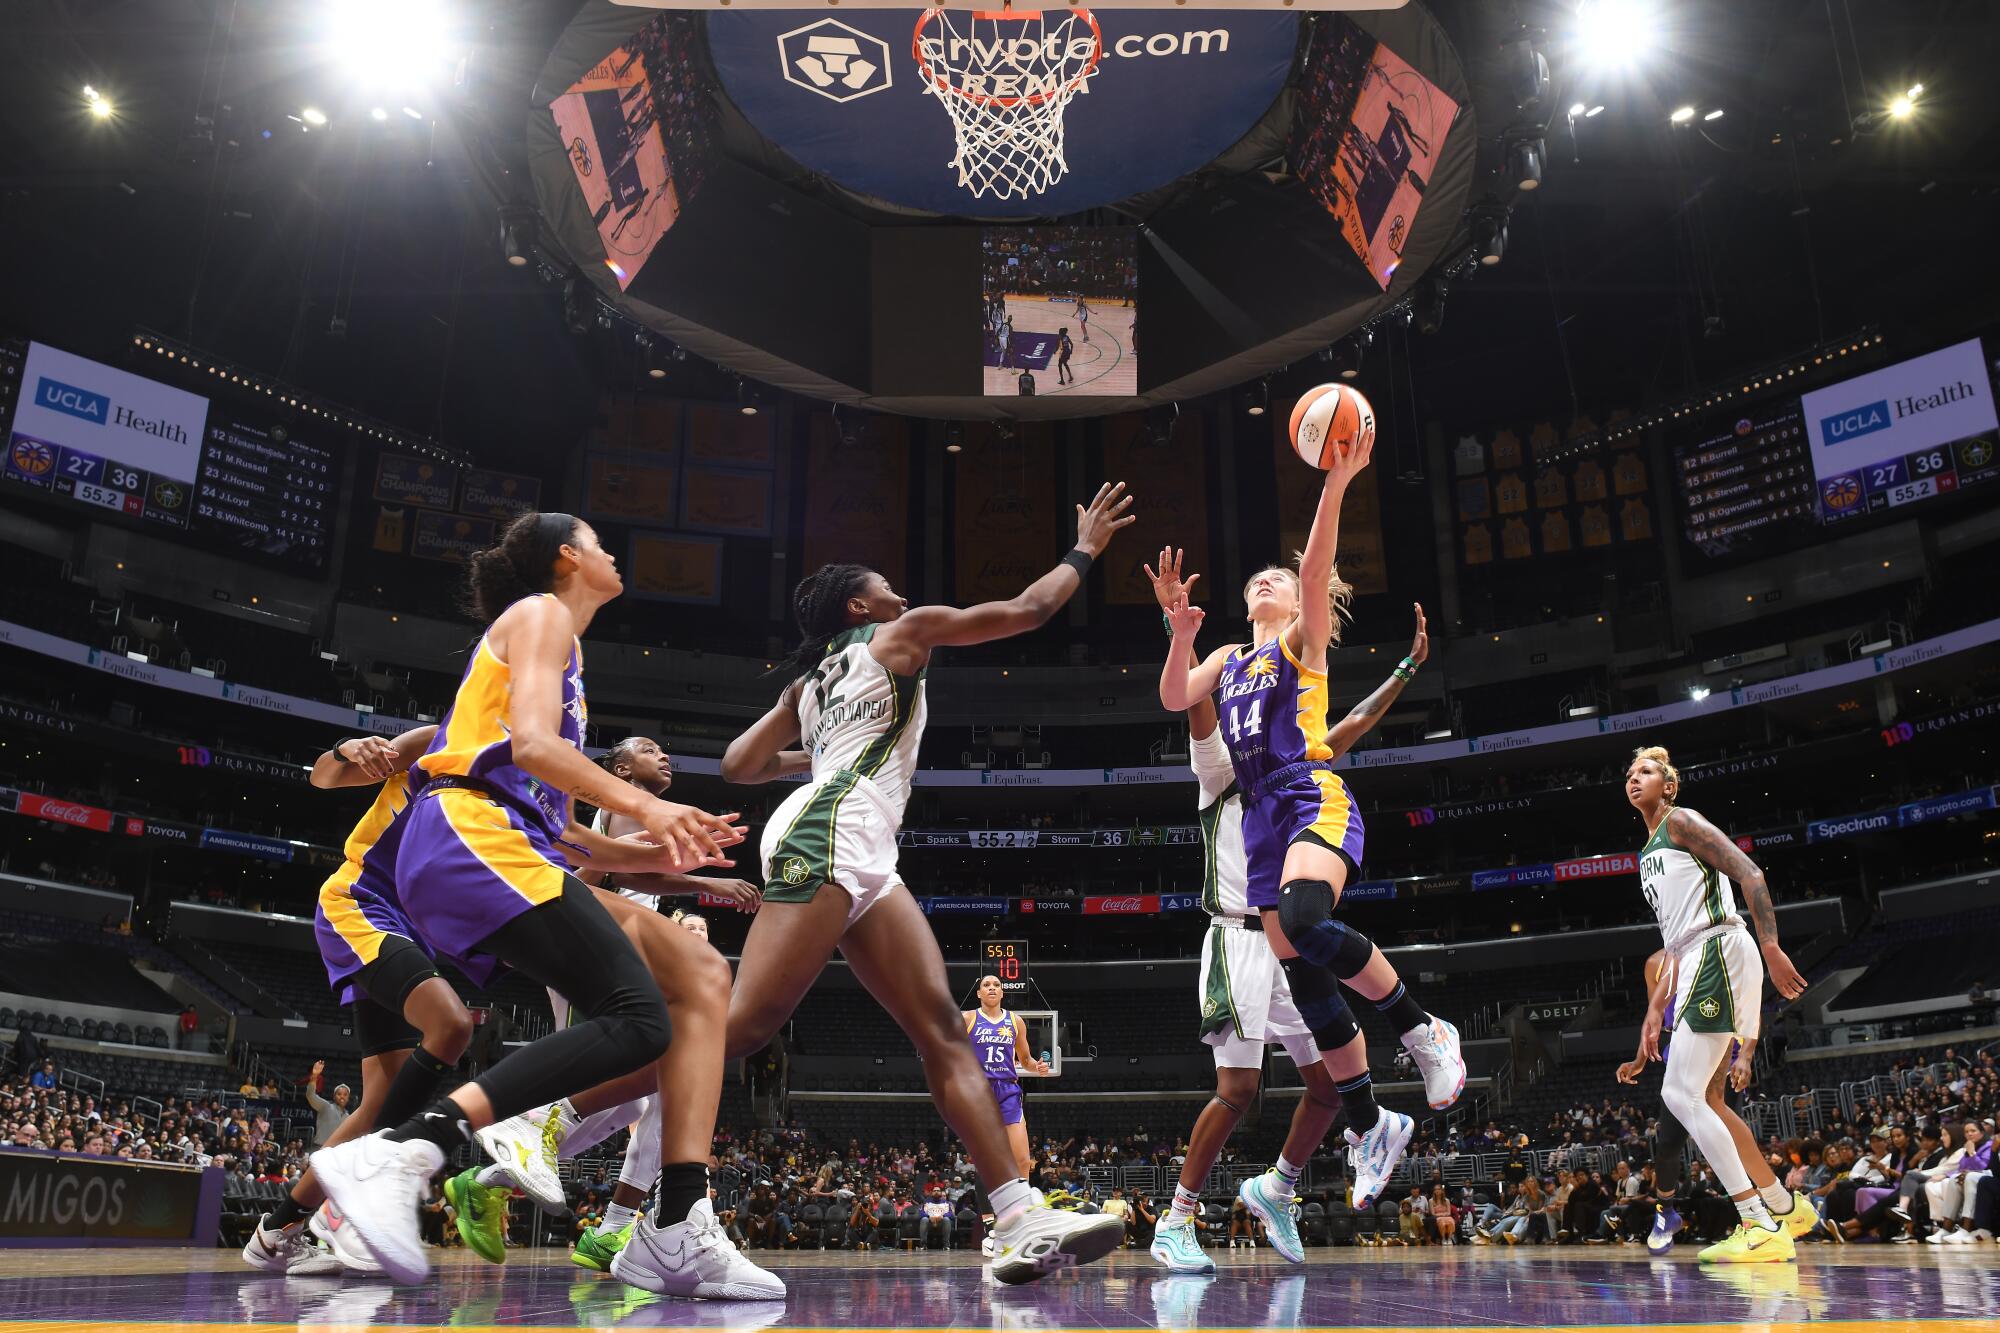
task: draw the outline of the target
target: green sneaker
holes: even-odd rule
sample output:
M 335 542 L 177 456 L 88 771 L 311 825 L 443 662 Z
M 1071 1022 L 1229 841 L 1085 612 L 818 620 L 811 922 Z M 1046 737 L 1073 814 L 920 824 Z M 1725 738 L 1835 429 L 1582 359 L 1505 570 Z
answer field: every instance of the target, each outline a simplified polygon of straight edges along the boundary
M 625 1227 L 608 1235 L 602 1235 L 595 1229 L 582 1233 L 569 1259 L 576 1266 L 608 1273 L 613 1259 L 623 1248 L 631 1237 L 634 1223 L 627 1223 Z
M 495 1264 L 504 1264 L 508 1190 L 501 1187 L 484 1187 L 477 1183 L 478 1168 L 471 1168 L 447 1180 L 444 1187 L 445 1198 L 455 1210 L 456 1228 L 467 1246 L 484 1259 Z

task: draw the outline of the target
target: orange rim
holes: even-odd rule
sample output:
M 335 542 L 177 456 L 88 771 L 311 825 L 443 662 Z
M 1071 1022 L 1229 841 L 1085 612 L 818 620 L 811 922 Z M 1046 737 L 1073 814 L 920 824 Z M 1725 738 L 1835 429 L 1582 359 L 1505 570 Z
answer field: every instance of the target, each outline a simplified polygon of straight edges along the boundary
M 1021 97 L 1002 97 L 969 92 L 933 70 L 923 51 L 924 29 L 939 15 L 945 13 L 941 6 L 925 9 L 919 18 L 913 34 L 913 55 L 925 79 L 938 91 L 946 92 L 971 102 L 1002 107 L 1042 104 L 1060 95 L 1067 96 L 1092 74 L 1100 61 L 1103 48 L 1101 27 L 1090 9 L 1080 7 L 1065 11 L 1082 19 L 1089 24 L 1093 46 L 1090 59 L 1078 73 L 1057 89 Z M 1043 19 L 1043 11 L 970 10 L 971 20 L 1026 22 Z

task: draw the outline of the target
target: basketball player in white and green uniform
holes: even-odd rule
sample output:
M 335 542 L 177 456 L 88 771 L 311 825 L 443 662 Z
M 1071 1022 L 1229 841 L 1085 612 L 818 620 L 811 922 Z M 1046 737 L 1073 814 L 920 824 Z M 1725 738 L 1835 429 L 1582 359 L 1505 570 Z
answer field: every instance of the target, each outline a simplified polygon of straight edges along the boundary
M 1795 1258 L 1794 1237 L 1817 1221 L 1813 1209 L 1776 1181 L 1738 1115 L 1709 1101 L 1708 1086 L 1737 1039 L 1753 1042 L 1760 1034 L 1762 985 L 1767 967 L 1778 994 L 1789 999 L 1804 993 L 1807 983 L 1778 944 L 1774 909 L 1763 873 L 1726 835 L 1694 811 L 1675 805 L 1680 778 L 1664 747 L 1637 750 L 1626 779 L 1627 798 L 1645 822 L 1649 837 L 1638 858 L 1642 890 L 1660 925 L 1667 962 L 1650 994 L 1639 1055 L 1657 1061 L 1669 998 L 1676 1026 L 1666 1060 L 1662 1099 L 1688 1132 L 1738 1209 L 1742 1224 L 1731 1237 L 1700 1252 L 1703 1263 L 1783 1262 Z M 1735 901 L 1740 886 L 1755 934 L 1754 940 Z
M 1132 521 L 1121 483 L 1102 487 L 1088 507 L 1077 506 L 1077 544 L 1057 565 L 1013 599 L 965 608 L 930 606 L 911 609 L 880 574 L 859 565 L 826 565 L 800 583 L 793 600 L 803 640 L 784 665 L 792 677 L 773 708 L 727 749 L 721 775 L 733 783 L 759 783 L 806 770 L 811 780 L 780 805 L 762 835 L 763 903 L 746 938 L 731 1000 L 727 1044 L 730 1059 L 759 1050 L 788 1019 L 838 947 L 861 982 L 900 1025 L 918 1050 L 935 1103 L 971 1156 L 996 1218 L 992 1275 L 1001 1282 L 1022 1283 L 1102 1257 L 1123 1242 L 1124 1223 L 1115 1216 L 1070 1214 L 1035 1206 L 950 989 L 935 937 L 897 868 L 896 838 L 907 802 L 925 717 L 924 677 L 934 649 L 996 641 L 1038 628 L 1067 603 L 1116 530 Z

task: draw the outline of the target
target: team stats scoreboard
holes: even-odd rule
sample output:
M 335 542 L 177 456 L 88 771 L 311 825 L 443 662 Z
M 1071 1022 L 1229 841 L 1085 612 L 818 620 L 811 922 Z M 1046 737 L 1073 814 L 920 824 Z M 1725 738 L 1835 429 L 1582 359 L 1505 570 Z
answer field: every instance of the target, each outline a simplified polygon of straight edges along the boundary
M 1695 428 L 1672 445 L 1673 473 L 1682 508 L 1681 547 L 1698 568 L 1712 568 L 1794 550 L 1832 536 L 1862 519 L 1906 517 L 2000 477 L 2000 456 L 1991 379 L 1980 340 L 1973 339 L 1809 392 L 1750 405 L 1721 425 Z
M 0 381 L 10 389 L 0 412 L 7 442 L 0 482 L 58 502 L 100 511 L 144 527 L 173 530 L 200 544 L 256 554 L 304 572 L 323 572 L 330 552 L 339 474 L 332 452 L 302 440 L 258 405 L 206 397 L 35 342 L 0 344 Z

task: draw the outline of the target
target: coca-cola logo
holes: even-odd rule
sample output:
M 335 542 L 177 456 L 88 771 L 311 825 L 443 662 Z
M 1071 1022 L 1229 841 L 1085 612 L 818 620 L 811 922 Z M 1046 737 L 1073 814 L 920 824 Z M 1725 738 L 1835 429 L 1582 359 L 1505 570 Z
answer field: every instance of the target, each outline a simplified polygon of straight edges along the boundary
M 1097 906 L 1101 913 L 1135 913 L 1143 910 L 1143 900 L 1138 897 L 1124 897 L 1120 898 L 1104 898 L 1099 900 Z
M 80 805 L 46 802 L 41 805 L 39 813 L 44 818 L 52 821 L 81 826 L 86 826 L 91 823 L 96 812 L 92 808 Z

